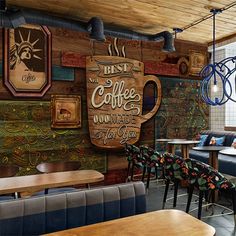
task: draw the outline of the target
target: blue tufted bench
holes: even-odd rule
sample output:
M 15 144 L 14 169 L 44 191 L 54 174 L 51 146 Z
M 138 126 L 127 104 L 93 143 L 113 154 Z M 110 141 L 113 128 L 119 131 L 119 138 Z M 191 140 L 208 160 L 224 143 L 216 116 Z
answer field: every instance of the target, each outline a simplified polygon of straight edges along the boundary
M 219 164 L 219 171 L 224 174 L 233 175 L 231 176 L 236 176 L 236 157 L 232 156 L 219 154 L 218 156 Z M 225 140 L 224 141 L 223 146 L 230 147 L 234 139 L 235 137 L 236 139 L 236 134 L 235 132 L 221 131 L 216 131 L 206 130 L 201 132 L 201 134 L 207 134 L 208 136 L 205 142 L 204 146 L 208 146 L 210 141 L 213 136 L 216 137 L 220 137 L 225 136 Z M 209 154 L 208 152 L 202 152 L 193 150 L 189 150 L 189 157 L 203 162 L 208 164 L 208 160 Z M 176 150 L 176 155 L 181 155 L 181 151 L 180 150 Z
M 36 235 L 53 232 L 70 228 L 77 227 L 128 216 L 146 212 L 146 204 L 145 187 L 142 182 L 135 182 L 90 189 L 57 194 L 51 194 L 43 196 L 39 196 L 26 199 L 19 199 L 0 202 L 0 236 L 8 236 L 12 235 L 16 236 L 27 235 Z

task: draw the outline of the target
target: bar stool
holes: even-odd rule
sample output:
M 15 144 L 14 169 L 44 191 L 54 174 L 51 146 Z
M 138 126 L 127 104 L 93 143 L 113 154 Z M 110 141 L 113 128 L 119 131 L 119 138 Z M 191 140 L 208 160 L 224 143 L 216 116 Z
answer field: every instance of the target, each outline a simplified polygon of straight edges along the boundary
M 167 199 L 167 198 L 170 182 L 173 182 L 174 184 L 174 194 L 173 207 L 176 207 L 177 201 L 178 187 L 181 180 L 187 180 L 188 178 L 188 167 L 184 159 L 183 158 L 172 154 L 167 152 L 163 154 L 163 161 L 162 161 L 164 165 L 164 176 L 166 179 L 166 183 L 164 195 L 163 199 L 163 203 L 162 210 L 163 208 L 164 210 Z
M 138 169 L 142 171 L 143 173 L 144 160 L 141 156 L 140 149 L 136 146 L 132 144 L 127 144 L 126 142 L 125 146 L 125 150 L 126 156 L 128 162 L 127 173 L 127 177 L 126 181 L 133 181 L 134 175 L 135 168 L 136 169 Z
M 202 162 L 192 159 L 187 159 L 186 161 L 189 171 L 189 181 L 190 185 L 188 195 L 188 200 L 186 210 L 187 214 L 190 208 L 191 200 L 194 188 L 197 188 L 199 191 L 198 217 L 198 219 L 201 219 L 203 196 L 208 194 L 209 191 L 213 192 L 212 196 L 214 196 L 214 192 L 216 190 L 220 191 L 221 190 L 225 190 L 230 192 L 232 196 L 233 212 L 228 208 L 218 204 L 214 203 L 214 197 L 212 199 L 212 203 L 207 204 L 203 206 L 216 205 L 226 209 L 230 212 L 225 214 L 234 214 L 235 225 L 236 223 L 236 190 L 235 185 L 230 181 L 224 177 L 225 176 L 210 166 Z M 224 215 L 224 213 L 216 215 L 210 217 Z M 196 209 L 190 210 L 192 211 Z
M 162 164 L 161 166 L 161 160 L 160 162 L 161 157 L 160 153 L 149 147 L 148 146 L 142 145 L 140 148 L 141 157 L 143 161 L 143 170 L 142 181 L 144 181 L 145 175 L 147 170 L 147 178 L 146 189 L 150 188 L 149 187 L 150 180 L 151 174 L 152 169 L 154 168 L 155 172 L 155 179 L 158 179 L 158 167 L 163 168 Z

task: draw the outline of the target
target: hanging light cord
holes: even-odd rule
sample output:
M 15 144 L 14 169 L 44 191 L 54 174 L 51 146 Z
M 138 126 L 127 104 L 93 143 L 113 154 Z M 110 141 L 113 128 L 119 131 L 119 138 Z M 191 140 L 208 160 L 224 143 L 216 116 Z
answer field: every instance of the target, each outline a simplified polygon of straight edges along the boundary
M 179 28 L 183 31 L 184 31 L 196 25 L 197 25 L 202 22 L 212 17 L 213 16 L 214 18 L 214 14 L 211 14 L 211 13 L 193 22 L 188 25 L 184 26 L 185 27 Z M 231 8 L 235 6 L 236 5 L 236 1 L 233 2 L 229 4 L 224 7 L 217 9 L 218 10 L 221 12 L 222 12 Z

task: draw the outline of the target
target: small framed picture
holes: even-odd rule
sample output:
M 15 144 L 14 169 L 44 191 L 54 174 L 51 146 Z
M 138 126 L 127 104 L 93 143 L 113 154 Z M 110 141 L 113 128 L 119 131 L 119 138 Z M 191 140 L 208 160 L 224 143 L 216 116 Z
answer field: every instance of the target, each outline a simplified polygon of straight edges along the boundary
M 195 51 L 191 50 L 190 52 L 189 61 L 189 75 L 192 75 L 199 76 L 199 74 L 202 69 L 207 63 L 207 53 L 203 52 Z
M 15 29 L 4 29 L 4 83 L 5 85 L 15 97 L 42 97 L 48 90 L 51 86 L 51 34 L 46 26 L 34 25 L 26 24 L 26 25 L 19 27 Z
M 81 126 L 81 96 L 75 95 L 52 95 L 51 98 L 51 112 L 52 116 L 51 127 L 54 128 L 80 128 Z

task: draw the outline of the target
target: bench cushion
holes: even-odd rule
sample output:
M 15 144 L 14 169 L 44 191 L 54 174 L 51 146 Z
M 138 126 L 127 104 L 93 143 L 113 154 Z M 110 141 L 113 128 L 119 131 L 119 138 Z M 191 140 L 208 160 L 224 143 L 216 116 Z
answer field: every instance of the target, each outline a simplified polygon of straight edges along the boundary
M 109 186 L 87 190 L 83 190 L 58 194 L 50 194 L 43 196 L 38 196 L 26 199 L 19 199 L 8 201 L 0 202 L 0 235 L 36 235 L 53 232 L 66 229 L 100 222 L 104 221 L 146 212 L 146 205 L 145 188 L 143 182 L 136 182 L 117 185 Z

